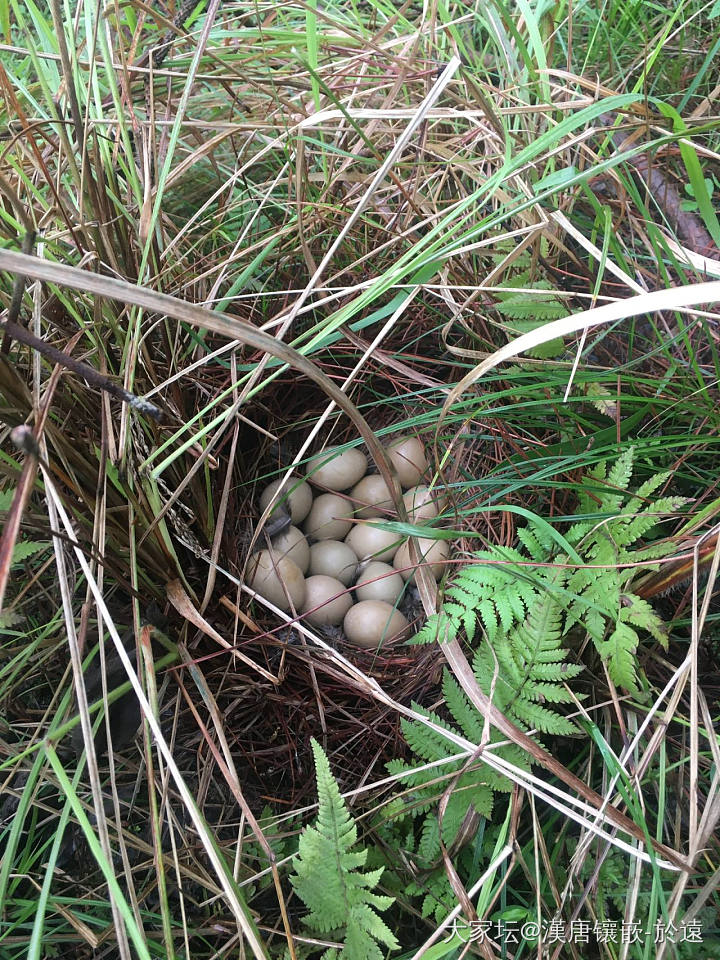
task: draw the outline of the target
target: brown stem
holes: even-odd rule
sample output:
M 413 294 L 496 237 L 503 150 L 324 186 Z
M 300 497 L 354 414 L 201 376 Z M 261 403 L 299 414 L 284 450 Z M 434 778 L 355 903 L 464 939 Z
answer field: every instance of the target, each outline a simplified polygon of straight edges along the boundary
M 49 360 L 62 366 L 81 377 L 90 385 L 106 392 L 112 396 L 128 404 L 139 412 L 152 417 L 156 420 L 162 419 L 162 411 L 150 402 L 129 392 L 109 378 L 88 365 L 77 360 L 31 333 L 18 323 L 8 320 L 3 325 L 7 336 L 36 350 Z

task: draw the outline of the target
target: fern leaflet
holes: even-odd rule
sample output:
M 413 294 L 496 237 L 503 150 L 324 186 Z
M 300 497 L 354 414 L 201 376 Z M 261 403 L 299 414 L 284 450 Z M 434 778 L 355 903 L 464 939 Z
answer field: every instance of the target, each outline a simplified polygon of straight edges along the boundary
M 309 911 L 303 921 L 313 930 L 345 940 L 340 956 L 345 960 L 384 960 L 378 942 L 392 949 L 400 948 L 397 940 L 376 911 L 388 909 L 395 900 L 373 892 L 383 872 L 383 867 L 362 873 L 369 851 L 357 848 L 357 828 L 350 816 L 331 771 L 327 757 L 318 743 L 313 739 L 312 745 L 315 761 L 319 804 L 316 825 L 305 828 L 299 840 L 298 852 L 293 861 L 295 872 L 290 878 L 291 883 Z

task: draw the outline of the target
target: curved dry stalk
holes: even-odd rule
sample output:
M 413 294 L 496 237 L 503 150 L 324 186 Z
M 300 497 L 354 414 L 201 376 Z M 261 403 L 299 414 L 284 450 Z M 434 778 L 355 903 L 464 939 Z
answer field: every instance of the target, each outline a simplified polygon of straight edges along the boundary
M 0 269 L 124 302 L 222 335 L 269 354 L 301 372 L 321 388 L 353 422 L 393 496 L 393 501 L 401 520 L 408 521 L 395 471 L 370 426 L 352 401 L 313 362 L 293 348 L 247 323 L 126 281 L 97 274 L 12 251 L 2 250 L 0 254 Z

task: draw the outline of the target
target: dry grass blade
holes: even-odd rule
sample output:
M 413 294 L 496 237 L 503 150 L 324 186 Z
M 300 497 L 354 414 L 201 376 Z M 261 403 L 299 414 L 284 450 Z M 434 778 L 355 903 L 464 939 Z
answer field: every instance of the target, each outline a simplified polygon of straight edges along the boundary
M 222 647 L 233 652 L 233 656 L 245 663 L 260 675 L 275 685 L 279 683 L 278 678 L 238 650 L 234 650 L 232 645 L 207 622 L 195 608 L 179 581 L 174 580 L 168 582 L 166 586 L 166 593 L 170 602 L 179 614 L 204 634 L 212 639 Z
M 453 388 L 445 402 L 436 429 L 437 437 L 452 405 L 471 387 L 478 383 L 488 372 L 504 362 L 518 356 L 556 338 L 617 321 L 657 311 L 674 310 L 720 301 L 720 281 L 710 281 L 640 295 L 617 302 L 603 305 L 543 325 L 537 329 L 518 337 L 494 353 L 470 372 Z
M 0 539 L 0 613 L 2 610 L 15 547 L 23 514 L 30 495 L 37 471 L 37 458 L 35 450 L 37 443 L 28 427 L 17 427 L 13 433 L 18 447 L 26 450 L 24 467 L 13 497 L 13 502 L 4 525 Z M 27 446 L 31 440 L 33 446 Z
M 118 279 L 106 277 L 21 254 L 3 250 L 0 254 L 0 268 L 42 280 L 125 302 L 220 334 L 254 347 L 288 364 L 304 374 L 321 388 L 353 422 L 393 495 L 395 504 L 401 519 L 407 519 L 394 470 L 373 431 L 348 397 L 314 364 L 296 350 L 247 324 L 166 295 Z
M 176 762 L 167 744 L 108 610 L 81 550 L 75 547 L 75 555 L 87 579 L 99 612 L 112 639 L 119 658 L 133 687 L 145 719 L 151 729 L 157 746 L 163 756 L 191 818 L 203 842 L 208 857 L 216 872 L 218 880 L 224 891 L 229 905 L 247 940 L 257 960 L 267 960 L 266 948 L 251 916 L 217 848 L 216 843 L 184 781 Z M 92 763 L 94 754 L 84 689 L 80 680 L 78 692 L 85 743 L 90 745 L 89 759 Z M 72 527 L 50 479 L 46 474 L 45 481 L 51 493 L 63 527 L 72 537 Z M 102 813 L 102 804 L 98 802 L 98 815 L 100 824 L 105 825 L 105 819 Z M 77 652 L 76 675 L 81 677 L 83 669 Z M 117 921 L 118 936 L 123 936 L 124 927 Z M 67 628 L 74 632 L 74 626 L 69 619 Z M 99 781 L 95 772 L 95 777 L 99 787 Z
M 96 5 L 0 1 L 0 190 L 4 195 L 0 267 L 5 326 L 0 362 L 0 517 L 7 520 L 0 545 L 0 768 L 9 772 L 0 799 L 2 944 L 35 960 L 53 953 L 187 957 L 355 955 L 342 923 L 305 937 L 304 897 L 287 883 L 304 828 L 317 811 L 311 740 L 320 741 L 374 877 L 388 928 L 408 959 L 508 955 L 607 960 L 720 955 L 717 721 L 720 312 L 717 253 L 720 137 L 716 121 L 717 8 L 704 0 L 666 8 L 649 0 L 578 5 L 304 2 L 264 6 L 215 0 Z M 420 633 L 416 643 L 354 648 L 343 626 L 313 627 L 305 603 L 284 615 L 242 581 L 258 533 L 273 541 L 257 498 L 327 445 L 368 449 L 399 510 L 381 522 L 411 540 L 403 573 L 420 557 L 384 446 L 405 434 L 419 438 L 429 463 L 422 481 L 444 502 L 428 531 L 451 548 L 440 582 L 423 563 L 405 585 L 400 610 Z M 650 944 L 657 926 L 689 919 L 709 942 Z M 117 735 L 128 697 L 144 743 Z M 86 772 L 77 734 L 94 726 L 97 756 Z M 620 923 L 643 925 L 645 944 L 621 942 Z M 10 444 L 16 427 L 30 438 L 19 454 Z M 163 409 L 160 422 L 125 389 Z M 322 901 L 335 878 L 316 869 Z M 525 922 L 542 927 L 537 939 L 520 932 Z M 592 927 L 617 926 L 608 943 Z

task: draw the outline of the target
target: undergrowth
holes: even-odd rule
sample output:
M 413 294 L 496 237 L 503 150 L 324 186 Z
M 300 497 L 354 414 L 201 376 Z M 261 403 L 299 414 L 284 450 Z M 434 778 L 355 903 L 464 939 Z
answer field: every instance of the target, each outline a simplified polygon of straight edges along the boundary
M 316 825 L 305 828 L 299 839 L 298 851 L 293 860 L 294 873 L 290 877 L 293 888 L 309 910 L 302 920 L 310 929 L 322 935 L 342 939 L 342 948 L 338 951 L 331 948 L 322 955 L 327 960 L 338 956 L 351 960 L 380 960 L 385 955 L 378 943 L 392 950 L 399 948 L 398 941 L 377 912 L 387 910 L 394 898 L 373 892 L 383 873 L 382 868 L 364 872 L 360 869 L 366 865 L 368 850 L 357 848 L 358 831 L 349 814 L 322 748 L 313 739 L 312 746 L 315 760 L 318 795 L 318 812 Z
M 632 474 L 634 450 L 631 446 L 610 468 L 601 460 L 579 485 L 576 520 L 562 536 L 544 524 L 517 530 L 519 548 L 497 548 L 476 553 L 474 562 L 453 576 L 440 612 L 429 619 L 414 641 L 433 642 L 455 637 L 462 627 L 472 643 L 481 624 L 487 636 L 475 671 L 487 677 L 493 676 L 491 647 L 499 663 L 497 689 L 500 704 L 529 726 L 552 731 L 553 718 L 544 717 L 543 708 L 531 706 L 539 700 L 568 702 L 560 689 L 542 684 L 555 684 L 572 676 L 559 649 L 559 638 L 577 624 L 591 638 L 613 683 L 629 692 L 638 692 L 636 655 L 639 628 L 667 647 L 666 628 L 650 604 L 632 591 L 632 581 L 639 571 L 653 568 L 651 561 L 667 554 L 667 544 L 637 544 L 663 519 L 672 518 L 687 499 L 675 495 L 650 500 L 650 496 L 670 480 L 667 472 L 652 475 L 629 497 L 627 490 Z
M 586 696 L 576 679 L 586 670 L 597 670 L 591 659 L 585 668 L 575 649 L 585 635 L 591 639 L 612 682 L 638 696 L 647 683 L 638 684 L 640 632 L 667 647 L 667 627 L 651 605 L 632 591 L 632 580 L 668 551 L 666 542 L 639 544 L 686 502 L 682 497 L 665 496 L 651 501 L 652 494 L 669 481 L 668 473 L 654 474 L 631 495 L 628 490 L 632 475 L 634 452 L 631 446 L 614 464 L 598 463 L 579 484 L 578 517 L 563 535 L 544 524 L 517 529 L 519 549 L 500 547 L 475 553 L 473 562 L 452 574 L 441 608 L 414 638 L 415 643 L 444 642 L 463 634 L 474 651 L 472 666 L 479 688 L 521 729 L 552 737 L 579 737 L 582 731 L 565 713 L 580 707 Z M 449 730 L 523 772 L 531 769 L 525 753 L 515 746 L 498 746 L 503 740 L 467 697 L 449 670 L 444 671 L 442 690 L 444 708 L 451 722 L 415 704 L 416 711 L 434 723 L 435 729 L 422 722 L 402 720 L 404 735 L 413 755 L 424 765 L 416 773 L 407 761 L 391 761 L 389 768 L 411 792 L 408 801 L 395 815 L 401 823 L 408 816 L 419 821 L 414 854 L 427 865 L 438 864 L 442 844 L 450 848 L 471 825 L 475 833 L 479 817 L 492 821 L 495 792 L 510 793 L 514 783 L 497 769 L 459 749 L 457 760 L 449 764 L 448 742 L 436 728 Z M 449 797 L 438 814 L 438 772 L 452 783 Z M 440 909 L 438 892 L 425 892 L 425 911 Z M 434 881 L 446 892 L 446 872 L 440 868 Z

